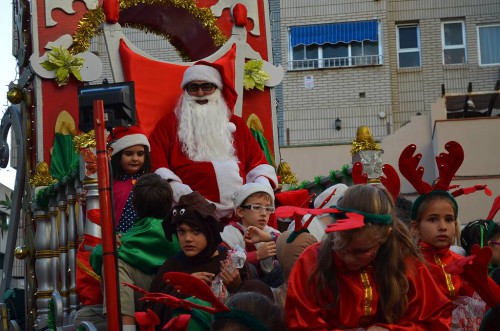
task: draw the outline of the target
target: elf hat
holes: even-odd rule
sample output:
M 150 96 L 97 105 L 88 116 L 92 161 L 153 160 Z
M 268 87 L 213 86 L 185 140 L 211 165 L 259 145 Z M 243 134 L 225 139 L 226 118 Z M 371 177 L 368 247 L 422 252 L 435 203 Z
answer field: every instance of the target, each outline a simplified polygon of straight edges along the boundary
M 111 133 L 108 137 L 108 144 L 112 151 L 111 155 L 113 156 L 119 152 L 127 148 L 137 145 L 146 145 L 150 150 L 150 144 L 144 132 L 140 128 L 136 126 L 132 126 L 128 127 L 119 126 L 114 128 Z

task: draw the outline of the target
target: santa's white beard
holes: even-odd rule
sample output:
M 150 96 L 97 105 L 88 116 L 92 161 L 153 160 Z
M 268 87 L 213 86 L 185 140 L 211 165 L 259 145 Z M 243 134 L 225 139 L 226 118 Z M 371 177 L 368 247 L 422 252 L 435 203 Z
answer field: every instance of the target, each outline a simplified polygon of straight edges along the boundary
M 201 97 L 194 97 L 185 92 L 176 108 L 176 113 L 179 123 L 178 136 L 182 145 L 183 152 L 193 161 L 219 161 L 232 159 L 236 160 L 233 144 L 233 139 L 231 127 L 235 127 L 229 122 L 230 112 L 221 95 L 221 91 L 217 89 L 212 95 Z M 207 104 L 198 104 L 195 100 L 208 100 Z

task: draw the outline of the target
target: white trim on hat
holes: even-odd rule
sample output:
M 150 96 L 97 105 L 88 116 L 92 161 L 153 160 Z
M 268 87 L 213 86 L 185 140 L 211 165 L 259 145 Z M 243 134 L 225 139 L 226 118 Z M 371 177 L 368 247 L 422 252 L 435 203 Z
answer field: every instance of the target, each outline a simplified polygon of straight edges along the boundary
M 235 208 L 240 206 L 250 195 L 255 193 L 260 192 L 266 193 L 270 195 L 272 204 L 274 205 L 274 200 L 275 198 L 273 190 L 270 186 L 258 183 L 247 183 L 241 187 L 241 188 L 237 193 L 234 198 L 234 204 Z
M 150 149 L 150 145 L 148 140 L 146 136 L 143 134 L 129 134 L 119 139 L 112 143 L 110 147 L 112 148 L 112 156 L 121 151 L 132 146 L 139 145 L 144 145 L 148 147 L 148 149 Z
M 198 65 L 194 65 L 188 68 L 184 73 L 181 85 L 182 90 L 188 83 L 196 80 L 205 81 L 215 84 L 219 89 L 223 90 L 223 84 L 221 75 L 219 71 L 213 67 L 207 65 Z

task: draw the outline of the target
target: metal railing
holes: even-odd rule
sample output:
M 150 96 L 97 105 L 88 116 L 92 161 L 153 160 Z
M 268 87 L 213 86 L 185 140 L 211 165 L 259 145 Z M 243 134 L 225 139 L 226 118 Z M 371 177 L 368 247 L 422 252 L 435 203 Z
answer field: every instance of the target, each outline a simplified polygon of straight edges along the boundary
M 306 70 L 326 68 L 333 68 L 350 67 L 359 66 L 380 65 L 383 63 L 382 55 L 361 55 L 363 56 L 340 57 L 331 58 L 313 59 L 295 60 L 289 61 L 288 66 L 288 70 Z

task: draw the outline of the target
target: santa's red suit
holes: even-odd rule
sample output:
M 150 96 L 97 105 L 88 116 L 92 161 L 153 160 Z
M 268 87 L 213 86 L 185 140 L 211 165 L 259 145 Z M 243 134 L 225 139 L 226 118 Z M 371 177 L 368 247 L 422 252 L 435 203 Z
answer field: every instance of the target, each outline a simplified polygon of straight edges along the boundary
M 233 143 L 238 161 L 232 160 L 208 162 L 191 160 L 182 152 L 182 145 L 178 137 L 178 122 L 176 114 L 172 112 L 159 121 L 149 138 L 151 146 L 152 169 L 163 178 L 188 185 L 194 191 L 198 191 L 208 200 L 216 204 L 218 217 L 228 217 L 232 215 L 234 208 L 232 200 L 236 191 L 246 182 L 253 182 L 260 177 L 265 177 L 273 187 L 277 187 L 277 179 L 274 168 L 267 163 L 265 156 L 243 120 L 235 115 L 231 115 L 230 122 L 234 124 L 236 129 L 233 134 L 234 141 Z M 172 186 L 175 196 L 176 185 Z

